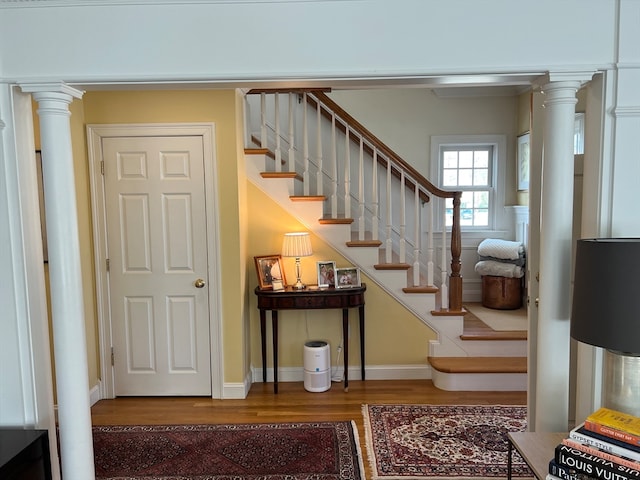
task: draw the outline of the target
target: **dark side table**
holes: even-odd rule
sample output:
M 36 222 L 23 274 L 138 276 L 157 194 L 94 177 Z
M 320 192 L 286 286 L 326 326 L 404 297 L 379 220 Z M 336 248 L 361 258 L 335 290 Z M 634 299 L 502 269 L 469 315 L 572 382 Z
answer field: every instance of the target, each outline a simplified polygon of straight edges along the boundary
M 365 349 L 364 342 L 365 330 L 364 293 L 366 289 L 364 282 L 361 286 L 345 288 L 319 288 L 311 286 L 301 290 L 295 290 L 288 286 L 283 291 L 263 290 L 258 287 L 255 289 L 260 317 L 263 375 L 263 382 L 266 382 L 266 311 L 271 310 L 273 351 L 274 387 L 274 393 L 278 393 L 278 310 L 334 309 L 342 309 L 344 348 L 343 352 L 344 366 L 344 390 L 348 392 L 348 353 L 349 347 L 348 308 L 358 308 L 359 314 L 361 378 L 365 380 Z
M 2 427 L 0 431 L 0 478 L 4 480 L 51 480 L 52 478 L 49 449 L 48 430 L 40 430 L 9 429 Z

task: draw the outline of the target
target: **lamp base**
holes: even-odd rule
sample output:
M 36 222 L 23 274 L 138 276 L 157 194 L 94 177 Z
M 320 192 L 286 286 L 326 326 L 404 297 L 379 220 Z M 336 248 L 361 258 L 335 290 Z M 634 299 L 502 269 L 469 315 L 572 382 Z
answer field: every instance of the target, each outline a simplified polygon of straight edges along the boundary
M 636 416 L 640 416 L 640 355 L 626 353 L 608 350 L 605 350 L 604 359 L 603 402 L 603 406 L 615 410 Z
M 306 285 L 301 282 L 299 278 L 297 282 L 297 283 L 292 285 L 291 287 L 296 290 L 302 290 L 306 288 Z

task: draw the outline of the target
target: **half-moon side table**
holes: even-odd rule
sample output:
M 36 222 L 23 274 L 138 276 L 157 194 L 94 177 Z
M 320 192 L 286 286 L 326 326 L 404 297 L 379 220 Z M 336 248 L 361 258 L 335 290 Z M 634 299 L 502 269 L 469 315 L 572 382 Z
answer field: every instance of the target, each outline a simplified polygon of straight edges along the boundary
M 263 376 L 263 383 L 267 380 L 266 357 L 266 311 L 271 310 L 273 350 L 274 393 L 278 393 L 278 310 L 336 309 L 342 309 L 344 348 L 343 352 L 344 366 L 344 390 L 348 392 L 348 381 L 349 317 L 348 312 L 349 308 L 358 308 L 359 314 L 361 378 L 365 380 L 365 346 L 364 342 L 365 328 L 364 293 L 367 285 L 363 283 L 359 286 L 344 288 L 319 288 L 313 285 L 302 290 L 296 290 L 288 286 L 283 290 L 279 291 L 255 289 L 260 317 Z

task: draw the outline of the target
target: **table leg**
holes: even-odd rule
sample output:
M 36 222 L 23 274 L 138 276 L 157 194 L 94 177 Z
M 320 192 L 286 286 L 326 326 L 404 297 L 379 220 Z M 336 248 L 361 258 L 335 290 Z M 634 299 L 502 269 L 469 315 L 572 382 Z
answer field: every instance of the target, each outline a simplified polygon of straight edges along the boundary
M 272 329 L 273 349 L 273 353 L 274 387 L 274 393 L 278 394 L 278 315 L 277 310 L 272 310 Z
M 348 361 L 349 355 L 348 351 L 349 343 L 349 320 L 348 309 L 344 307 L 343 312 L 343 340 L 344 344 L 343 349 L 344 376 L 344 391 L 348 393 Z
M 261 309 L 259 310 L 260 317 L 260 321 L 261 343 L 262 363 L 263 371 L 263 383 L 267 383 L 267 373 L 266 350 L 266 311 Z
M 508 439 L 508 447 L 507 468 L 507 480 L 512 480 L 512 457 L 513 445 L 510 439 Z
M 359 306 L 359 320 L 360 326 L 359 324 L 360 334 L 360 346 L 361 368 L 361 380 L 364 381 L 365 379 L 365 322 L 365 318 L 364 305 Z

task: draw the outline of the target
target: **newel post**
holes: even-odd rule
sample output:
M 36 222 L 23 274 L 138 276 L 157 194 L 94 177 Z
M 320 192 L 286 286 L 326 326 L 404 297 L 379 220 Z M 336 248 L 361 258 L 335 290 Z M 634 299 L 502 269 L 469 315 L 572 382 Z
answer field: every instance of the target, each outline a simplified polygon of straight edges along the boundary
M 461 241 L 460 216 L 460 205 L 462 192 L 455 192 L 453 200 L 453 214 L 451 236 L 451 272 L 449 286 L 449 311 L 462 311 L 462 277 L 460 273 L 461 269 L 461 263 L 460 259 L 461 253 Z

